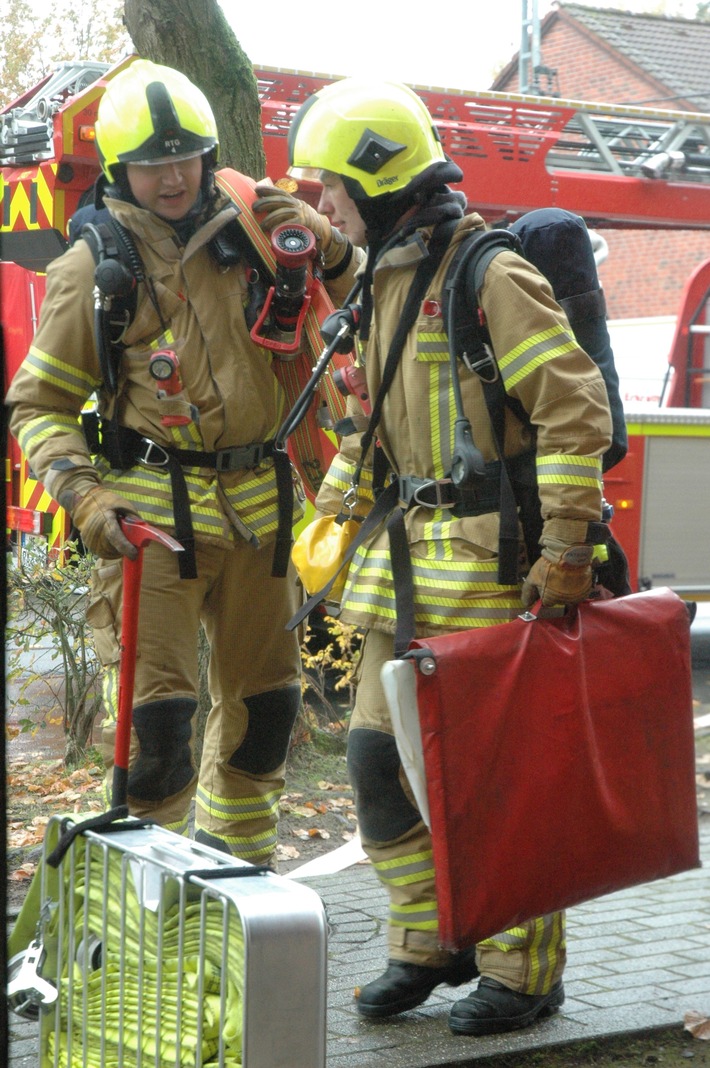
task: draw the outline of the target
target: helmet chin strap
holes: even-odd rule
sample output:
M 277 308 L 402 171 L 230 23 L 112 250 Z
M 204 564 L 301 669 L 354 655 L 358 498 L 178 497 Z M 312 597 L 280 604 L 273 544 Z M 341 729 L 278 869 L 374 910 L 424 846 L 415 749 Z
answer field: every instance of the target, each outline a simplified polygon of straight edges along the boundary
M 463 172 L 451 159 L 436 162 L 417 175 L 402 189 L 396 192 L 385 193 L 377 197 L 366 197 L 360 182 L 349 176 L 340 176 L 348 194 L 355 202 L 366 227 L 369 244 L 381 242 L 401 226 L 410 211 L 426 204 L 435 194 L 452 192 L 445 188 L 448 182 L 460 182 L 463 178 Z

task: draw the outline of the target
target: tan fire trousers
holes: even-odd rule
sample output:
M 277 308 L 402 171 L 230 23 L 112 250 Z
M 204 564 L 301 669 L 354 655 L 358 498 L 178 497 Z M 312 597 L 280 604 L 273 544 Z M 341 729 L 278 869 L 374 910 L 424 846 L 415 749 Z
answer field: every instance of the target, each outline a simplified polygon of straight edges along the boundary
M 196 794 L 195 824 L 227 851 L 255 863 L 270 863 L 275 850 L 277 817 L 291 727 L 300 703 L 300 635 L 284 629 L 303 597 L 291 570 L 286 578 L 271 578 L 273 545 L 256 548 L 240 541 L 231 548 L 214 543 L 198 544 L 196 554 L 198 579 L 180 580 L 175 555 L 159 544 L 151 543 L 145 549 L 141 584 L 134 696 L 134 727 L 142 711 L 166 786 L 148 784 L 144 798 L 132 796 L 129 776 L 129 808 L 133 814 L 152 818 L 179 833 L 186 833 L 190 804 Z M 99 656 L 105 667 L 103 692 L 105 709 L 102 743 L 108 769 L 107 790 L 110 800 L 119 676 L 119 648 L 122 593 L 122 561 L 98 561 L 94 570 L 89 615 Z M 191 752 L 198 687 L 198 630 L 202 621 L 210 648 L 209 687 L 212 706 L 207 722 L 198 779 Z M 136 729 L 132 729 L 130 766 L 134 769 L 141 749 Z M 187 732 L 187 745 L 175 741 Z

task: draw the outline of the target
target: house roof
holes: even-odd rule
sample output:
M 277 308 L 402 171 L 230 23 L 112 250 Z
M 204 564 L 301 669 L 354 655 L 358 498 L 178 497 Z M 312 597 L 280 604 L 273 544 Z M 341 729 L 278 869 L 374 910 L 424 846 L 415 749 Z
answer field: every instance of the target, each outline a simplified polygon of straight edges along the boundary
M 546 16 L 541 25 L 541 47 L 544 61 L 544 37 L 559 19 L 577 24 L 666 88 L 668 92 L 654 99 L 629 101 L 629 103 L 656 105 L 673 109 L 684 103 L 695 111 L 710 112 L 710 22 L 647 14 L 633 14 L 624 10 L 602 9 L 564 2 Z M 517 56 L 496 79 L 493 89 L 502 87 L 517 67 Z

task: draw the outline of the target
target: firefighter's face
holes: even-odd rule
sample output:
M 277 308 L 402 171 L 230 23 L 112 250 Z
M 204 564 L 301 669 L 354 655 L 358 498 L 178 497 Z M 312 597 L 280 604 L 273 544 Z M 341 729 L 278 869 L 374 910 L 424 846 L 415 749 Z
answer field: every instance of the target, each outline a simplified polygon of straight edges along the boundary
M 341 178 L 337 175 L 328 171 L 321 171 L 320 178 L 323 187 L 317 210 L 328 217 L 331 224 L 350 240 L 353 245 L 364 248 L 367 244 L 366 228 L 355 201 L 350 197 Z
M 188 158 L 148 164 L 140 163 L 127 163 L 127 177 L 133 195 L 140 206 L 170 221 L 180 220 L 190 211 L 197 199 L 201 183 L 203 162 L 201 155 Z

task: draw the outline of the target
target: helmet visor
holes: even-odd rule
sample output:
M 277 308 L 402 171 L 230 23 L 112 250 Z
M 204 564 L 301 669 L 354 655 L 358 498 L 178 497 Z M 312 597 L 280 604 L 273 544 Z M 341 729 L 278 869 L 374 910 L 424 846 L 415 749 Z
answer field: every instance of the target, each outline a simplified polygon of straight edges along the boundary
M 322 182 L 322 177 L 325 172 L 321 168 L 291 166 L 287 170 L 287 174 L 298 181 L 318 182 Z
M 158 166 L 171 163 L 181 163 L 203 155 L 210 151 L 209 147 L 190 152 L 173 155 L 168 155 L 156 158 L 136 159 L 129 160 L 130 162 L 141 166 Z

